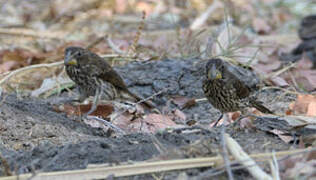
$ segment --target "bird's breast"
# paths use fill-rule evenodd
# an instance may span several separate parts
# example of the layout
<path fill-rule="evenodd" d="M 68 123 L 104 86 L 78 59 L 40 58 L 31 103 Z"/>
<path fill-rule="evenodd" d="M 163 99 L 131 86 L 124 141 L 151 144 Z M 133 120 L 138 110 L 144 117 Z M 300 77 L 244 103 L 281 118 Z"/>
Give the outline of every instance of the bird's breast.
<path fill-rule="evenodd" d="M 224 82 L 219 80 L 205 80 L 203 84 L 203 90 L 208 100 L 214 107 L 218 109 L 222 112 L 230 112 L 239 110 L 241 101 L 238 97 L 236 93 L 236 91 L 232 86 L 228 85 Z"/>
<path fill-rule="evenodd" d="M 88 96 L 94 96 L 98 87 L 99 88 L 101 89 L 101 99 L 110 100 L 114 99 L 118 96 L 115 88 L 112 84 L 105 81 L 100 78 L 99 78 L 92 73 L 88 73 L 84 71 L 80 68 L 72 66 L 66 66 L 66 71 L 68 75 L 76 84 L 83 93 Z"/>

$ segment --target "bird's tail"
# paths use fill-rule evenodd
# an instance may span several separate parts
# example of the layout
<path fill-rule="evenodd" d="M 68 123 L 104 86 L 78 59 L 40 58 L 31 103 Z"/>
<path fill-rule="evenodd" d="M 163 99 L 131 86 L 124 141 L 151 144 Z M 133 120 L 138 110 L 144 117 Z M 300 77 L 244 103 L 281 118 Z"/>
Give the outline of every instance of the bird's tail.
<path fill-rule="evenodd" d="M 262 112 L 262 113 L 266 113 L 273 114 L 273 112 L 264 106 L 259 102 L 255 100 L 250 100 L 250 104 L 258 110 Z"/>

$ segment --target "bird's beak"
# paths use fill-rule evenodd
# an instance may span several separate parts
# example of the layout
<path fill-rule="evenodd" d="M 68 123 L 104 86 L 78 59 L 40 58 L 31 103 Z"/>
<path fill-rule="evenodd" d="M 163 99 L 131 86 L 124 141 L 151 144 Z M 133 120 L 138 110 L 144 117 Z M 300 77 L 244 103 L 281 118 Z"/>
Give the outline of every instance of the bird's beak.
<path fill-rule="evenodd" d="M 216 66 L 214 65 L 212 65 L 210 72 L 209 70 L 208 78 L 212 80 L 215 80 L 223 78 L 222 77 L 222 75 L 220 71 L 216 69 Z"/>
<path fill-rule="evenodd" d="M 73 59 L 73 55 L 69 52 L 68 52 L 65 57 L 64 59 L 64 63 L 67 65 L 77 65 L 77 61 L 74 57 Z"/>

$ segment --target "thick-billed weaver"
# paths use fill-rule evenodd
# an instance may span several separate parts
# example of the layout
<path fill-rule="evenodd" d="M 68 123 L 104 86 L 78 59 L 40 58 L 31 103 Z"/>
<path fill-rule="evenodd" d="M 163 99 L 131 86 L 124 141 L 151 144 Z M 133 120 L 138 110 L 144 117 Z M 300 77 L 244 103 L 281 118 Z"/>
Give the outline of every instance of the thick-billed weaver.
<path fill-rule="evenodd" d="M 94 96 L 94 100 L 91 108 L 87 114 L 88 115 L 92 113 L 95 110 L 100 99 L 107 100 L 113 100 L 117 98 L 138 101 L 142 100 L 140 97 L 129 91 L 123 80 L 119 74 L 102 58 L 96 54 L 86 49 L 79 47 L 75 47 L 71 46 L 66 48 L 64 56 L 64 62 L 68 76 L 74 81 L 79 88 L 80 98 L 79 96 L 79 101 L 83 101 L 90 96 Z M 150 103 L 145 101 L 141 103 L 150 108 L 154 106 Z"/>
<path fill-rule="evenodd" d="M 239 111 L 239 110 L 243 111 L 247 107 L 254 107 L 260 111 L 264 113 L 272 113 L 269 109 L 264 106 L 258 101 L 256 99 L 256 91 L 258 90 L 258 86 L 259 80 L 253 72 L 249 70 L 242 67 L 236 66 L 220 59 L 209 59 L 206 65 L 206 78 L 203 82 L 203 86 L 202 87 L 206 97 L 211 104 L 221 112 L 221 116 L 219 118 L 216 122 L 214 126 L 216 126 L 219 121 L 223 116 L 223 113 L 230 112 Z"/>

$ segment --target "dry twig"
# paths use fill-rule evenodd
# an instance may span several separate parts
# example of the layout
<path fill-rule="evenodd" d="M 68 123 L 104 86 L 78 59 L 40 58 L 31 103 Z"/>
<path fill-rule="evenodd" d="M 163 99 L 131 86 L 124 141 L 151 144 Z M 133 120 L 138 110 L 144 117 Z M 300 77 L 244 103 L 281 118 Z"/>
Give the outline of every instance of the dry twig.
<path fill-rule="evenodd" d="M 280 177 L 278 164 L 275 154 L 274 150 L 272 153 L 273 153 L 273 157 L 271 161 L 270 159 L 270 165 L 273 177 L 275 180 L 280 180 Z"/>
<path fill-rule="evenodd" d="M 131 45 L 129 50 L 128 53 L 128 54 L 132 54 L 133 53 L 136 57 L 137 55 L 137 48 L 138 44 L 142 31 L 144 28 L 144 24 L 146 16 L 146 12 L 145 11 L 141 12 L 143 13 L 142 16 L 142 20 L 138 28 L 138 30 L 134 38 L 132 45 Z"/>
<path fill-rule="evenodd" d="M 284 67 L 284 68 L 281 69 L 275 72 L 270 74 L 263 78 L 266 79 L 267 79 L 279 76 L 281 74 L 294 67 L 298 64 L 297 63 L 293 63 L 289 65 Z"/>
<path fill-rule="evenodd" d="M 101 118 L 94 116 L 88 116 L 87 118 L 89 119 L 90 118 L 101 122 L 115 131 L 119 133 L 124 135 L 125 134 L 127 133 L 120 128 L 112 124 L 112 123 L 105 120 Z"/>
<path fill-rule="evenodd" d="M 119 49 L 120 48 L 116 46 L 111 39 L 111 37 L 107 37 L 106 39 L 108 44 L 113 51 L 118 54 L 121 54 L 122 55 L 127 53 Z"/>
<path fill-rule="evenodd" d="M 221 129 L 221 140 L 222 152 L 222 156 L 224 160 L 225 168 L 226 168 L 229 180 L 233 180 L 234 179 L 231 167 L 231 165 L 228 154 L 226 141 L 225 134 L 226 134 L 225 131 L 225 125 L 223 125 Z M 226 120 L 224 117 L 224 124 Z"/>
<path fill-rule="evenodd" d="M 39 64 L 27 66 L 19 69 L 17 69 L 13 71 L 12 71 L 0 81 L 0 86 L 7 81 L 13 76 L 16 75 L 21 72 L 32 69 L 37 68 L 41 68 L 43 67 L 48 68 L 58 66 L 63 64 L 63 61 L 58 61 L 58 62 L 47 64 Z"/>
<path fill-rule="evenodd" d="M 33 178 L 33 180 L 42 179 L 48 179 L 46 180 L 55 179 L 74 179 L 78 180 L 85 179 L 100 179 L 108 177 L 110 175 L 114 175 L 115 177 L 119 177 L 135 175 L 150 173 L 184 169 L 215 166 L 213 164 L 220 164 L 224 162 L 221 156 L 215 156 L 217 157 L 212 157 L 196 158 L 188 159 L 170 160 L 154 162 L 141 162 L 133 164 L 126 164 L 122 163 L 118 166 L 109 166 L 108 164 L 98 165 L 93 165 L 93 167 L 87 169 L 56 172 L 42 173 L 38 173 L 36 177 Z M 314 151 L 316 150 L 316 148 L 307 148 L 303 149 L 276 152 L 275 155 L 277 157 L 292 155 Z M 250 155 L 251 158 L 255 158 L 261 161 L 270 161 L 274 155 L 271 153 L 262 153 Z M 24 175 L 3 177 L 0 180 L 17 180 L 15 179 L 25 180 L 32 176 L 32 174 L 22 174 Z M 229 145 L 230 141 L 229 140 L 227 144 Z M 250 165 L 245 167 L 251 167 Z"/>
<path fill-rule="evenodd" d="M 98 38 L 87 46 L 86 49 L 90 49 L 103 41 L 108 38 L 108 35 L 103 35 L 105 36 L 102 36 Z"/>
<path fill-rule="evenodd" d="M 41 38 L 52 39 L 64 40 L 66 36 L 66 34 L 62 32 L 58 32 L 42 31 L 36 31 L 31 29 L 13 28 L 0 28 L 0 34 L 12 35 L 24 37 L 24 36 L 29 37 Z"/>
<path fill-rule="evenodd" d="M 244 152 L 238 143 L 227 134 L 225 134 L 225 137 L 224 137 L 227 143 L 228 148 L 235 159 L 236 159 L 242 164 L 246 167 L 249 172 L 255 179 L 259 179 L 272 180 L 272 177 L 266 173 L 257 165 L 255 161 L 251 159 L 251 157 L 247 155 L 248 154 Z"/>

